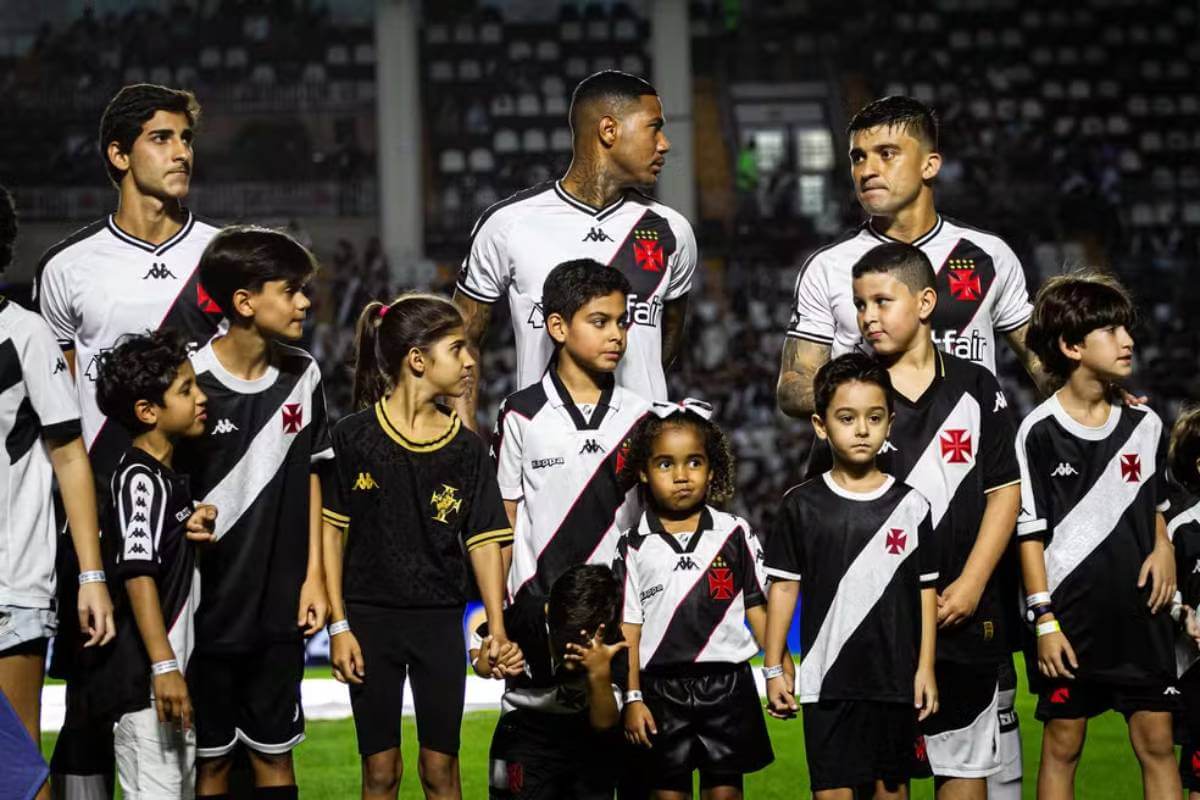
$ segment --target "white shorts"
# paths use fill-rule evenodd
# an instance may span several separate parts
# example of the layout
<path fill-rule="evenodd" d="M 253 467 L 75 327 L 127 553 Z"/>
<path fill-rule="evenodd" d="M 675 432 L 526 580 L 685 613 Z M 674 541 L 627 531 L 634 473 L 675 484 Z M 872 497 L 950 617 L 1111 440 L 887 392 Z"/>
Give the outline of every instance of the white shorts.
<path fill-rule="evenodd" d="M 48 608 L 32 608 L 19 606 L 0 604 L 0 656 L 13 649 L 44 639 L 48 640 L 54 637 L 57 630 L 57 616 L 55 610 Z"/>
<path fill-rule="evenodd" d="M 114 729 L 114 748 L 118 777 L 124 798 L 131 800 L 190 800 L 194 799 L 196 742 L 194 728 L 184 733 L 174 723 L 162 724 L 158 721 L 156 709 L 152 707 L 123 715 Z"/>
<path fill-rule="evenodd" d="M 937 675 L 939 687 L 939 712 L 922 723 L 928 761 L 934 775 L 946 778 L 986 778 L 1000 772 L 1004 766 L 1001 754 L 999 709 L 999 686 L 994 668 L 966 666 L 938 662 Z"/>

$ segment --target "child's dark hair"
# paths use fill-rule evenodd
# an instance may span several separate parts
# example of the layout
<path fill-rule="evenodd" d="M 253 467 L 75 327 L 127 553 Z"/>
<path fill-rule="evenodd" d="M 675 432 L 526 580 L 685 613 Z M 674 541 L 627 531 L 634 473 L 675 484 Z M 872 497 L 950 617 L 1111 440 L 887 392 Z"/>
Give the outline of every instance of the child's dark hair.
<path fill-rule="evenodd" d="M 890 274 L 903 283 L 915 294 L 925 289 L 936 289 L 936 274 L 926 254 L 918 248 L 910 244 L 899 242 L 891 242 L 876 246 L 863 255 L 852 267 L 852 278 L 857 279 L 867 274 Z"/>
<path fill-rule="evenodd" d="M 604 565 L 584 564 L 570 567 L 554 582 L 548 598 L 547 621 L 551 645 L 555 653 L 561 654 L 569 642 L 585 643 L 581 630 L 592 636 L 601 624 L 605 625 L 604 641 L 609 644 L 622 640 L 619 615 L 623 596 L 622 588 L 609 568 Z"/>
<path fill-rule="evenodd" d="M 429 294 L 412 293 L 399 296 L 389 304 L 378 301 L 369 302 L 360 315 L 356 329 L 356 359 L 352 402 L 355 409 L 367 408 L 383 398 L 396 381 L 410 352 L 414 348 L 424 350 L 455 329 L 465 325 L 457 306 L 445 298 Z"/>
<path fill-rule="evenodd" d="M 591 259 L 577 259 L 558 264 L 549 273 L 543 284 L 542 305 L 543 317 L 548 319 L 551 314 L 559 314 L 568 324 L 576 312 L 590 301 L 617 292 L 627 296 L 632 290 L 627 278 L 618 270 Z"/>
<path fill-rule="evenodd" d="M 882 126 L 898 127 L 906 133 L 919 141 L 931 151 L 937 151 L 939 146 L 939 123 L 935 110 L 911 97 L 898 95 L 877 99 L 869 103 L 853 116 L 848 126 L 847 132 L 850 137 L 856 132 Z"/>
<path fill-rule="evenodd" d="M 18 229 L 18 225 L 14 200 L 12 196 L 4 186 L 0 186 L 0 274 L 12 263 L 14 247 Z"/>
<path fill-rule="evenodd" d="M 137 419 L 134 409 L 137 401 L 146 400 L 160 406 L 164 404 L 165 394 L 176 377 L 181 366 L 188 360 L 189 351 L 187 338 L 175 329 L 167 328 L 144 334 L 130 334 L 122 337 L 114 348 L 102 356 L 96 382 L 96 398 L 99 409 L 108 417 L 121 425 L 133 436 L 153 429 Z"/>
<path fill-rule="evenodd" d="M 885 367 L 872 357 L 860 352 L 851 352 L 829 361 L 819 369 L 814 379 L 814 408 L 817 415 L 824 419 L 830 403 L 838 387 L 851 382 L 872 383 L 879 386 L 884 392 L 888 413 L 892 414 L 894 406 L 893 390 L 889 374 Z"/>
<path fill-rule="evenodd" d="M 1080 345 L 1090 332 L 1110 326 L 1123 326 L 1130 330 L 1136 322 L 1136 309 L 1128 292 L 1113 275 L 1094 270 L 1085 270 L 1052 277 L 1038 290 L 1026 338 L 1027 345 L 1040 359 L 1047 372 L 1063 380 L 1069 377 L 1078 363 L 1064 355 L 1060 347 L 1060 340 L 1069 345 Z"/>
<path fill-rule="evenodd" d="M 190 91 L 174 89 L 159 85 L 143 83 L 125 86 L 110 100 L 101 117 L 98 145 L 109 179 L 118 186 L 125 173 L 111 162 L 107 153 L 110 144 L 115 141 L 122 153 L 129 153 L 142 130 L 143 125 L 160 110 L 185 114 L 190 125 L 195 126 L 199 121 L 201 110 L 194 94 Z"/>
<path fill-rule="evenodd" d="M 1171 432 L 1168 456 L 1170 475 L 1178 484 L 1193 494 L 1200 495 L 1200 470 L 1197 465 L 1200 455 L 1200 405 L 1185 408 L 1176 420 Z"/>
<path fill-rule="evenodd" d="M 233 309 L 233 295 L 240 290 L 258 292 L 268 281 L 285 280 L 298 289 L 313 276 L 317 269 L 317 264 L 312 254 L 293 237 L 282 231 L 251 225 L 238 225 L 224 228 L 213 237 L 200 258 L 199 267 L 201 284 L 231 322 L 236 321 L 236 313 Z"/>
<path fill-rule="evenodd" d="M 653 453 L 654 441 L 668 427 L 691 427 L 700 437 L 703 442 L 710 469 L 710 480 L 705 502 L 721 508 L 732 499 L 735 492 L 736 476 L 736 461 L 729 439 L 717 424 L 696 414 L 678 410 L 666 417 L 647 415 L 636 428 L 629 442 L 629 449 L 622 465 L 620 479 L 636 486 L 639 481 L 639 471 L 646 470 Z"/>

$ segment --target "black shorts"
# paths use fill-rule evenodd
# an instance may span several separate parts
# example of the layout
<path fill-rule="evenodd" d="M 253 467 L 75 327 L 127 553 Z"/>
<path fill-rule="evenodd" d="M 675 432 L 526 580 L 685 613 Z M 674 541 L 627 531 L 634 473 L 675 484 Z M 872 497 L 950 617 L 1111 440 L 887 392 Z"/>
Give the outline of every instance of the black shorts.
<path fill-rule="evenodd" d="M 972 664 L 938 661 L 935 668 L 939 697 L 939 711 L 919 724 L 925 758 L 915 776 L 927 778 L 930 774 L 947 778 L 985 778 L 998 773 L 1003 766 L 1000 750 L 999 680 L 1000 664 Z"/>
<path fill-rule="evenodd" d="M 695 664 L 668 674 L 643 672 L 641 684 L 646 705 L 654 718 L 657 734 L 652 736 L 653 747 L 639 760 L 645 783 L 653 788 L 670 789 L 685 778 L 689 785 L 693 771 L 699 770 L 706 774 L 739 775 L 760 770 L 772 762 L 774 757 L 764 718 L 764 712 L 749 663 Z"/>
<path fill-rule="evenodd" d="M 1179 768 L 1183 786 L 1190 791 L 1200 791 L 1200 670 L 1193 666 L 1180 680 L 1178 687 L 1181 692 L 1180 707 L 1176 716 L 1177 737 L 1181 746 Z"/>
<path fill-rule="evenodd" d="M 305 724 L 300 689 L 303 673 L 305 651 L 302 642 L 268 643 L 256 651 L 245 653 L 194 653 L 188 665 L 187 676 L 194 712 L 198 758 L 214 758 L 230 755 L 239 740 L 256 752 L 271 755 L 281 755 L 289 752 L 304 739 Z"/>
<path fill-rule="evenodd" d="M 862 700 L 829 700 L 801 704 L 806 752 L 812 791 L 864 786 L 880 779 L 890 785 L 904 784 L 912 773 L 917 736 L 916 710 L 908 704 Z"/>
<path fill-rule="evenodd" d="M 569 715 L 516 710 L 502 714 L 491 743 L 489 771 L 489 799 L 494 800 L 611 800 L 621 775 L 623 744 L 619 729 L 602 733 L 592 729 L 586 711 Z"/>
<path fill-rule="evenodd" d="M 366 676 L 362 685 L 350 684 L 350 695 L 360 755 L 366 756 L 400 746 L 405 678 L 411 678 L 418 738 L 421 747 L 450 755 L 458 754 L 466 679 L 466 652 L 462 627 L 463 610 L 459 608 L 394 609 L 358 604 L 348 604 L 347 618 L 362 650 Z"/>
<path fill-rule="evenodd" d="M 1181 692 L 1175 685 L 1166 683 L 1149 686 L 1121 686 L 1076 678 L 1072 680 L 1045 680 L 1039 695 L 1034 717 L 1043 722 L 1055 719 L 1072 719 L 1091 718 L 1112 709 L 1128 718 L 1138 711 L 1166 712 L 1173 713 L 1179 710 Z"/>

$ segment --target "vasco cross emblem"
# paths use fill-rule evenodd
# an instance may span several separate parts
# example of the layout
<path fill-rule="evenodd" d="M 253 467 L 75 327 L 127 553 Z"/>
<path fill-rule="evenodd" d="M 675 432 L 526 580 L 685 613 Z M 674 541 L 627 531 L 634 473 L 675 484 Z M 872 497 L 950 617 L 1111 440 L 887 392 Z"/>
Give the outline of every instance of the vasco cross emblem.
<path fill-rule="evenodd" d="M 433 493 L 430 501 L 436 513 L 432 518 L 437 522 L 448 523 L 448 514 L 459 512 L 462 504 L 462 499 L 456 496 L 457 488 L 443 484 L 442 491 Z"/>

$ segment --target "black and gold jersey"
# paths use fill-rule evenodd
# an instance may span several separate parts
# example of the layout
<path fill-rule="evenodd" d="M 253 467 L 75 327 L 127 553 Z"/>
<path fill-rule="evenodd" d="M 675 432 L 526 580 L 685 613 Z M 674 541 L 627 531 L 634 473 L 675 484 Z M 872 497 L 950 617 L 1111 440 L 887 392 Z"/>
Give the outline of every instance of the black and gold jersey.
<path fill-rule="evenodd" d="M 488 447 L 475 433 L 463 427 L 456 414 L 446 409 L 447 431 L 433 441 L 417 442 L 407 439 L 390 420 L 383 402 L 342 419 L 333 429 L 335 463 L 322 474 L 323 520 L 348 532 L 344 557 L 343 592 L 346 602 L 401 608 L 459 606 L 466 602 L 470 589 L 466 552 L 489 543 L 508 544 L 513 540 Z"/>

